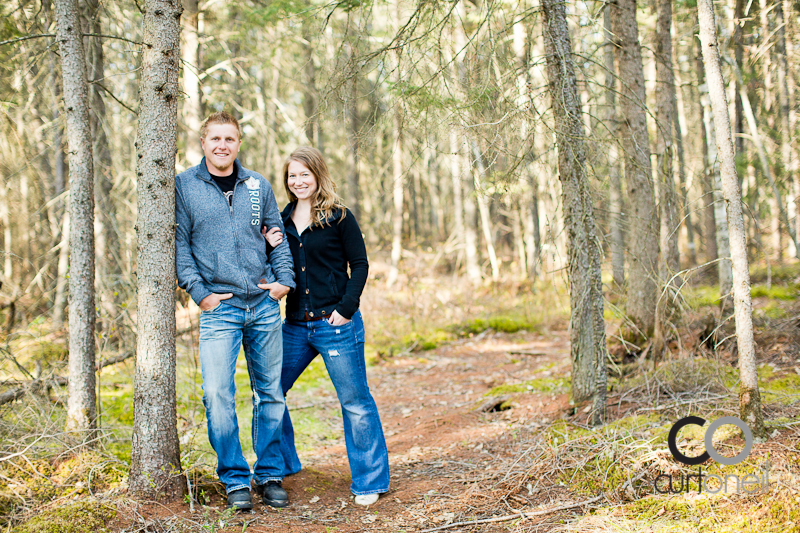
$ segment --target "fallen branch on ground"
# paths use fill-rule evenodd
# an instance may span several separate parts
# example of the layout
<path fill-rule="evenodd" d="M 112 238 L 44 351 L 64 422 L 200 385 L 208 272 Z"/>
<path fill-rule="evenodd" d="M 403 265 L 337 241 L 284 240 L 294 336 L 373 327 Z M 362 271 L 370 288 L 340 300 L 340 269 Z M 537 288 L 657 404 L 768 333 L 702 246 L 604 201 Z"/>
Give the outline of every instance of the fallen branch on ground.
<path fill-rule="evenodd" d="M 426 533 L 448 529 L 456 527 L 469 526 L 488 523 L 494 523 L 508 521 L 521 518 L 531 518 L 537 516 L 541 516 L 555 512 L 579 507 L 593 503 L 603 498 L 604 494 L 582 502 L 580 502 L 561 506 L 537 511 L 524 512 L 520 512 L 516 514 L 490 518 L 486 519 L 478 519 L 471 521 L 458 522 L 423 530 L 420 533 Z"/>

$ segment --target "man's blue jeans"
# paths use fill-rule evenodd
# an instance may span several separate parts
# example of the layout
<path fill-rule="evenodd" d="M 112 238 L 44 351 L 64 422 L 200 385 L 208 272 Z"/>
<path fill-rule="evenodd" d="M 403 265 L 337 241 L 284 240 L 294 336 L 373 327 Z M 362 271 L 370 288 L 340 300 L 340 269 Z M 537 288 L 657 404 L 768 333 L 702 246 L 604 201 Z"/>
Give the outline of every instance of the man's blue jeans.
<path fill-rule="evenodd" d="M 285 321 L 283 327 L 284 360 L 281 380 L 284 393 L 288 392 L 299 376 L 317 355 L 321 354 L 336 391 L 342 409 L 345 441 L 352 477 L 351 492 L 356 495 L 383 493 L 389 490 L 389 468 L 387 447 L 377 408 L 368 386 L 364 353 L 364 327 L 360 311 L 354 315 L 349 323 L 341 326 L 332 326 L 325 320 L 307 322 Z M 288 409 L 284 413 L 281 447 L 285 462 L 285 474 L 290 475 L 301 471 L 301 465 L 295 446 L 293 428 Z"/>
<path fill-rule="evenodd" d="M 238 308 L 222 302 L 214 310 L 201 312 L 199 346 L 209 439 L 218 459 L 217 473 L 229 493 L 235 490 L 250 487 L 251 471 L 242 451 L 235 405 L 235 385 L 234 376 L 237 358 L 243 345 L 253 396 L 252 442 L 257 459 L 253 469 L 255 482 L 259 484 L 282 479 L 284 462 L 280 448 L 281 423 L 285 409 L 284 396 L 280 387 L 280 375 L 282 364 L 282 339 L 280 310 L 277 302 L 266 297 L 262 302 L 248 310 Z"/>

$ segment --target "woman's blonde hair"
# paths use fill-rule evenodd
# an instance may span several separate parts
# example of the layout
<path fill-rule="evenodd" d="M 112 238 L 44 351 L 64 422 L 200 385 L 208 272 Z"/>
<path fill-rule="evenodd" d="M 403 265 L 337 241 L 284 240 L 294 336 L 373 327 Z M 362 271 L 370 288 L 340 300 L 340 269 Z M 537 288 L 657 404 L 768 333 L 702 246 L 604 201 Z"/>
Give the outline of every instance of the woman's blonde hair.
<path fill-rule="evenodd" d="M 300 163 L 310 170 L 317 182 L 317 189 L 314 196 L 311 200 L 311 225 L 321 226 L 331 217 L 337 209 L 342 210 L 342 218 L 346 217 L 347 209 L 342 200 L 336 192 L 336 185 L 331 176 L 330 172 L 320 151 L 310 146 L 301 146 L 294 150 L 285 161 L 283 168 L 283 183 L 290 202 L 297 202 L 297 198 L 292 192 L 288 185 L 289 166 L 292 161 Z"/>

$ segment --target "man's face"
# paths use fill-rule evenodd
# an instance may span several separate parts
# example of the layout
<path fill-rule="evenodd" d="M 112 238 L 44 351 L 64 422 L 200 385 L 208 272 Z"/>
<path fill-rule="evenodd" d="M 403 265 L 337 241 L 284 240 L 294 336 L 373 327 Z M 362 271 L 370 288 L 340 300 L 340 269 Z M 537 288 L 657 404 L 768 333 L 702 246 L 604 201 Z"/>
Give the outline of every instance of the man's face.
<path fill-rule="evenodd" d="M 201 145 L 205 156 L 208 169 L 218 175 L 229 175 L 232 171 L 232 167 L 241 146 L 238 129 L 233 124 L 212 124 L 208 128 L 205 138 L 201 138 Z"/>

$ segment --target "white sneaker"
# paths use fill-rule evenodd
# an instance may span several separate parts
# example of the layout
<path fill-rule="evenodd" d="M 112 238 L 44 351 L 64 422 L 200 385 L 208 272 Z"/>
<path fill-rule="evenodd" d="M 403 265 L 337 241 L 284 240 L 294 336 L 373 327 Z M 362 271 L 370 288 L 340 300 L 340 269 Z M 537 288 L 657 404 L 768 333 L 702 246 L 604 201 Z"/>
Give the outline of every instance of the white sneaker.
<path fill-rule="evenodd" d="M 358 495 L 355 496 L 355 504 L 363 506 L 368 506 L 373 504 L 377 502 L 379 498 L 379 493 L 374 493 L 376 494 Z"/>

